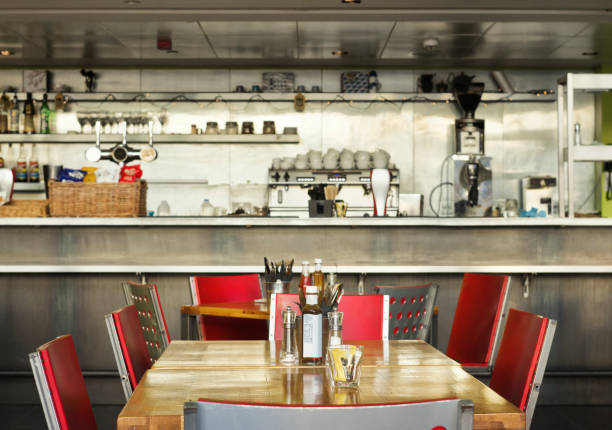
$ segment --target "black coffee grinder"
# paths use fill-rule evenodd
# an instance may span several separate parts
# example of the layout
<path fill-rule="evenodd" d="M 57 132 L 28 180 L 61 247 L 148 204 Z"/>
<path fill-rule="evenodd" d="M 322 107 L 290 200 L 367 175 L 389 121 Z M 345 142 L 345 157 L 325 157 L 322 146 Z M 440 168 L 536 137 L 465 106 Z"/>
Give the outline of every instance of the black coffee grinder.
<path fill-rule="evenodd" d="M 484 90 L 484 83 L 473 83 L 474 76 L 469 76 L 462 73 L 453 80 L 453 90 L 455 98 L 463 113 L 463 118 L 455 120 L 456 154 L 479 155 L 484 155 L 484 120 L 474 118 L 475 111 L 481 99 L 482 94 Z"/>

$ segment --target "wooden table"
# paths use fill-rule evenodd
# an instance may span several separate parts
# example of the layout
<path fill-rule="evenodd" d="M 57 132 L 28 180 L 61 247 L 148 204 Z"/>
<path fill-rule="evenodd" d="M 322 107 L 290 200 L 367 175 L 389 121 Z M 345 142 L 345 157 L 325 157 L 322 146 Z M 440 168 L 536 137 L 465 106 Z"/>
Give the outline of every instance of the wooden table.
<path fill-rule="evenodd" d="M 269 312 L 267 304 L 265 300 L 261 301 L 236 302 L 200 305 L 186 305 L 181 307 L 181 335 L 182 339 L 199 339 L 197 332 L 197 317 L 202 315 L 215 316 L 249 319 L 269 320 Z"/>
<path fill-rule="evenodd" d="M 278 361 L 282 342 L 256 341 L 172 341 L 163 354 L 153 366 L 154 369 L 188 369 L 214 367 L 287 367 Z M 375 340 L 365 340 L 367 341 L 347 342 L 364 346 L 363 366 L 435 366 L 439 365 L 448 366 L 460 366 L 460 364 L 445 355 L 424 341 L 418 340 L 394 341 L 387 342 Z M 313 367 L 299 364 L 293 367 Z"/>
<path fill-rule="evenodd" d="M 388 343 L 389 358 L 385 358 L 385 345 L 381 342 L 357 342 L 364 345 L 365 360 L 359 390 L 334 390 L 329 383 L 325 366 L 284 366 L 276 364 L 276 354 L 270 354 L 277 344 L 266 341 L 209 342 L 179 342 L 173 341 L 153 368 L 145 374 L 118 418 L 118 430 L 163 429 L 181 429 L 183 425 L 183 402 L 203 398 L 225 401 L 289 404 L 369 404 L 426 400 L 454 397 L 470 399 L 474 402 L 474 429 L 502 429 L 517 430 L 525 428 L 525 416 L 520 410 L 463 370 L 458 364 L 440 352 L 420 341 L 392 341 Z"/>

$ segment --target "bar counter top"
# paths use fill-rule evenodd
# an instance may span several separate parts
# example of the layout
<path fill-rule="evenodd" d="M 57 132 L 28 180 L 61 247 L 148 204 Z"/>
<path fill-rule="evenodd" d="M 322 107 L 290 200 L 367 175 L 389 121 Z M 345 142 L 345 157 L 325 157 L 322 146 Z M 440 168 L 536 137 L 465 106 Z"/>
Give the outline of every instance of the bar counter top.
<path fill-rule="evenodd" d="M 58 217 L 38 218 L 0 218 L 0 227 L 9 226 L 33 226 L 37 227 L 52 226 L 136 226 L 145 227 L 149 226 L 196 227 L 200 226 L 211 227 L 234 227 L 238 226 L 253 227 L 371 227 L 524 227 L 612 227 L 612 218 L 600 218 L 596 217 L 580 218 L 561 218 L 557 217 L 541 218 L 447 218 L 425 217 L 390 217 L 376 218 L 372 217 L 338 218 L 307 218 L 275 217 L 259 217 L 226 216 L 222 217 L 153 217 L 131 218 L 63 218 Z"/>

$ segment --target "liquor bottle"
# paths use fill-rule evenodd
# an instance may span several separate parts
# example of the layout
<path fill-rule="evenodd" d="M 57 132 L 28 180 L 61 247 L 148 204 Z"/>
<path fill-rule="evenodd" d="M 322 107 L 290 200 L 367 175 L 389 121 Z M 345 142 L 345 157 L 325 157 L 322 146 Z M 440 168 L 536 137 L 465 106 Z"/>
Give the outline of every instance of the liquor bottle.
<path fill-rule="evenodd" d="M 33 144 L 28 165 L 28 181 L 31 182 L 38 183 L 40 179 L 40 170 L 39 165 L 36 148 L 36 144 Z"/>
<path fill-rule="evenodd" d="M 305 286 L 313 284 L 311 279 L 309 267 L 309 262 L 307 261 L 302 261 L 302 273 L 300 278 L 299 287 L 299 291 L 300 291 L 305 294 L 305 289 L 304 291 Z"/>
<path fill-rule="evenodd" d="M 27 182 L 27 163 L 24 148 L 24 144 L 20 144 L 18 156 L 15 171 L 15 182 Z"/>
<path fill-rule="evenodd" d="M 47 98 L 46 92 L 43 96 L 43 101 L 40 110 L 40 134 L 50 134 L 50 118 L 51 112 L 49 108 Z"/>
<path fill-rule="evenodd" d="M 27 94 L 27 98 L 24 104 L 24 108 L 23 112 L 24 116 L 24 126 L 23 133 L 30 134 L 35 133 L 34 117 L 35 113 L 35 108 L 34 103 L 32 97 L 32 93 L 28 92 Z"/>
<path fill-rule="evenodd" d="M 19 107 L 19 102 L 16 94 L 15 94 L 9 111 L 8 126 L 10 133 L 19 133 L 20 114 Z"/>
<path fill-rule="evenodd" d="M 8 133 L 8 111 L 10 103 L 9 99 L 4 92 L 3 92 L 0 98 L 0 133 Z"/>
<path fill-rule="evenodd" d="M 319 297 L 319 301 L 321 301 L 323 296 L 325 283 L 325 277 L 322 271 L 322 260 L 317 257 L 314 261 L 315 265 L 313 275 L 313 285 L 317 286 L 318 290 Z"/>
<path fill-rule="evenodd" d="M 311 285 L 305 286 L 306 294 L 306 303 L 302 310 L 302 363 L 309 365 L 317 365 L 321 364 L 323 360 L 322 353 L 322 313 L 319 304 L 319 290 L 317 286 Z"/>

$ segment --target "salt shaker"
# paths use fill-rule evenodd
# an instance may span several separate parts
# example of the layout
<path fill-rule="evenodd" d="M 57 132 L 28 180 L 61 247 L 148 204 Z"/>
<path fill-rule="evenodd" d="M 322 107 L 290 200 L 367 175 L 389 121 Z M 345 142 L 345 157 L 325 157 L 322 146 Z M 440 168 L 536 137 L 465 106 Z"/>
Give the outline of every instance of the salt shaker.
<path fill-rule="evenodd" d="M 296 325 L 296 312 L 288 306 L 282 311 L 283 327 L 283 336 L 280 355 L 280 362 L 286 364 L 292 364 L 297 362 L 299 357 L 297 348 Z"/>

